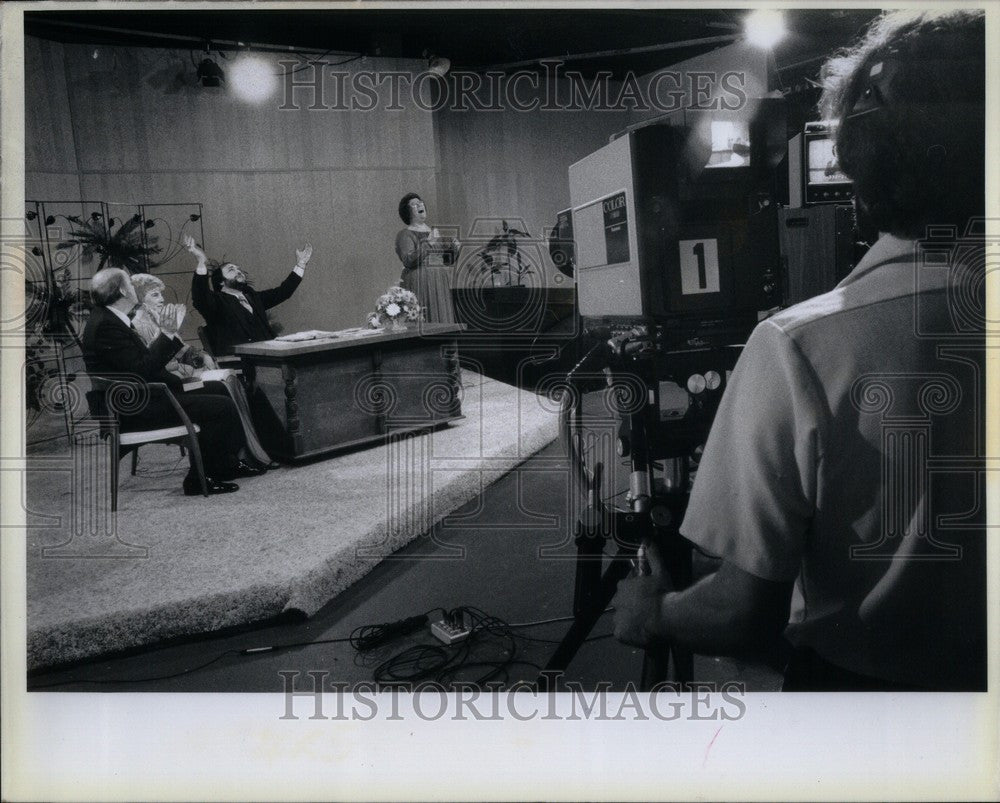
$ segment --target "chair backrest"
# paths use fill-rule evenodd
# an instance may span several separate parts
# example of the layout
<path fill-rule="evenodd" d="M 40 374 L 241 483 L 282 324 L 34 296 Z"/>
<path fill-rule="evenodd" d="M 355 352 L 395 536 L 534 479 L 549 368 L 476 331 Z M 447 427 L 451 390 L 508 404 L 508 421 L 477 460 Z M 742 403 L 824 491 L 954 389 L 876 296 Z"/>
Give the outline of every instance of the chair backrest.
<path fill-rule="evenodd" d="M 90 412 L 92 418 L 102 422 L 111 418 L 105 400 L 105 390 L 92 389 L 86 392 L 85 396 Z"/>
<path fill-rule="evenodd" d="M 147 381 L 135 374 L 110 375 L 89 374 L 92 390 L 87 392 L 86 397 L 93 416 L 105 420 L 115 420 L 122 414 L 133 414 L 145 407 L 154 393 L 162 393 L 165 387 L 160 383 Z"/>
<path fill-rule="evenodd" d="M 216 356 L 212 341 L 211 334 L 207 325 L 202 325 L 196 329 L 204 350 L 209 353 L 212 357 Z"/>
<path fill-rule="evenodd" d="M 118 426 L 118 416 L 111 406 L 107 402 L 108 389 L 114 384 L 111 380 L 100 376 L 90 375 L 90 381 L 92 389 L 86 392 L 85 396 L 91 416 L 98 424 L 101 435 L 105 437 Z"/>

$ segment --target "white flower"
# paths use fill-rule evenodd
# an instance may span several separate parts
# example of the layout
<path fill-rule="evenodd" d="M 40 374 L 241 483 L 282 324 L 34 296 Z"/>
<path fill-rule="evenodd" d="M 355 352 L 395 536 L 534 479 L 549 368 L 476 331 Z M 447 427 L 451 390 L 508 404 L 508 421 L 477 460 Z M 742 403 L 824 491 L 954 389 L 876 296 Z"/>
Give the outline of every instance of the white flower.
<path fill-rule="evenodd" d="M 375 312 L 371 313 L 368 320 L 371 326 L 378 328 L 384 327 L 388 321 L 400 319 L 415 321 L 423 319 L 423 311 L 416 296 L 413 292 L 394 285 L 378 298 Z"/>

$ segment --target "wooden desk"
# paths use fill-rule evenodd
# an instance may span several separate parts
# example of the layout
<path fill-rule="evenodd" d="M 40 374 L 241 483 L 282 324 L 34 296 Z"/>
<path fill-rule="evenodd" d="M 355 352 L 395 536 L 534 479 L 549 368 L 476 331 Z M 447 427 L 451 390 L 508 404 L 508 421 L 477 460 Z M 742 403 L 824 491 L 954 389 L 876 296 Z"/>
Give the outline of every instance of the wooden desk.
<path fill-rule="evenodd" d="M 261 390 L 276 420 L 272 427 L 258 433 L 271 454 L 279 459 L 294 460 L 369 442 L 382 441 L 387 433 L 421 430 L 461 418 L 460 377 L 457 353 L 457 334 L 465 328 L 460 324 L 424 324 L 402 332 L 386 331 L 362 337 L 348 337 L 297 342 L 267 341 L 240 345 L 234 349 L 247 366 L 254 385 Z"/>

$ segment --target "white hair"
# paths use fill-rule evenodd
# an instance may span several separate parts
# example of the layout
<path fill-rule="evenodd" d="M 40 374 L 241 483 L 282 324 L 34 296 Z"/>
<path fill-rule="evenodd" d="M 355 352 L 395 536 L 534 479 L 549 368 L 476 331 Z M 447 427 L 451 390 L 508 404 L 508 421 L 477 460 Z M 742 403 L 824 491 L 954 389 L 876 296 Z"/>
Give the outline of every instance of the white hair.
<path fill-rule="evenodd" d="M 141 304 L 147 294 L 152 291 L 158 289 L 162 290 L 165 289 L 165 284 L 160 278 L 147 273 L 142 273 L 138 274 L 134 274 L 129 278 L 136 291 L 138 300 Z"/>
<path fill-rule="evenodd" d="M 95 273 L 91 280 L 91 296 L 95 304 L 102 306 L 108 306 L 126 295 L 123 288 L 129 283 L 129 276 L 125 270 L 118 268 L 106 268 Z"/>

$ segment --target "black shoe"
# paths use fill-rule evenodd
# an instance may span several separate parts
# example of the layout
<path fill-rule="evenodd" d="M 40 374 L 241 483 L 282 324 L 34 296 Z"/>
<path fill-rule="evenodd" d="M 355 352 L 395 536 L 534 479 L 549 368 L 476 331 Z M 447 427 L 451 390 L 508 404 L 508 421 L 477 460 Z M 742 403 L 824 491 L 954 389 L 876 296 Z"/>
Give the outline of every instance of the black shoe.
<path fill-rule="evenodd" d="M 206 477 L 206 484 L 209 495 L 213 495 L 231 493 L 239 490 L 239 486 L 234 483 L 220 481 L 210 477 Z M 186 496 L 197 496 L 202 494 L 202 490 L 201 485 L 197 478 L 191 479 L 186 478 L 183 484 L 183 491 Z"/>
<path fill-rule="evenodd" d="M 281 468 L 281 464 L 275 461 L 264 461 L 254 458 L 249 458 L 242 461 L 253 468 L 259 469 L 264 472 L 275 470 Z"/>
<path fill-rule="evenodd" d="M 252 477 L 259 476 L 267 472 L 267 468 L 265 467 L 252 465 L 246 461 L 240 460 L 234 468 L 229 473 L 231 476 L 227 478 Z"/>

